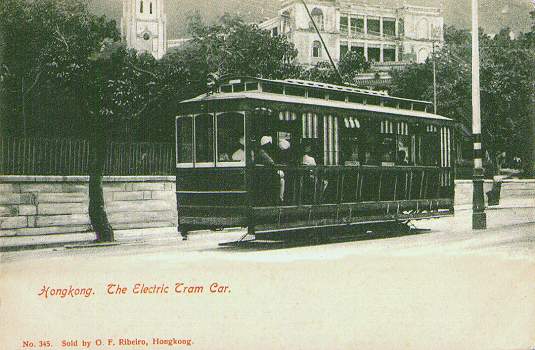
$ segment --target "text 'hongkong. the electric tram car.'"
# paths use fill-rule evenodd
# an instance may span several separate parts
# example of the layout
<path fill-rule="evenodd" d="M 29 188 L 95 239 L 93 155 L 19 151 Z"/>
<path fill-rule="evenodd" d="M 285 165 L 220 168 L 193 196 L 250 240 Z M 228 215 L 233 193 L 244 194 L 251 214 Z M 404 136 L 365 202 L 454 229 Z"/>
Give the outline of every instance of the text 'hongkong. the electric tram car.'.
<path fill-rule="evenodd" d="M 189 231 L 242 226 L 258 238 L 307 230 L 325 233 L 338 228 L 382 222 L 399 222 L 415 219 L 433 218 L 453 213 L 454 195 L 453 162 L 453 120 L 432 113 L 432 103 L 393 97 L 381 92 L 298 80 L 270 80 L 247 77 L 234 77 L 221 80 L 213 92 L 180 103 L 180 115 L 176 118 L 177 196 L 180 232 L 185 239 Z"/>

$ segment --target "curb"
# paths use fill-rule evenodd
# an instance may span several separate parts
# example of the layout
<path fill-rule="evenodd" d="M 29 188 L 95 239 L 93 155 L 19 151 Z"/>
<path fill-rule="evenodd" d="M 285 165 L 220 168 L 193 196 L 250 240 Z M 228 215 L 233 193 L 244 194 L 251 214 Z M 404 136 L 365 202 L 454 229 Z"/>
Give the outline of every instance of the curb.
<path fill-rule="evenodd" d="M 73 247 L 87 247 L 90 245 L 95 245 L 95 247 L 104 247 L 105 245 L 95 243 L 95 236 L 94 232 L 81 232 L 75 233 L 51 235 L 18 237 L 18 239 L 26 239 L 26 242 L 18 242 L 15 244 L 8 244 L 0 246 L 0 252 L 7 252 L 44 249 L 64 248 Z M 113 245 L 143 244 L 150 240 L 166 238 L 170 238 L 174 236 L 178 237 L 178 233 L 176 233 L 176 226 L 164 228 L 152 229 L 122 230 L 115 230 L 116 240 Z M 3 238 L 0 237 L 0 244 Z M 79 236 L 88 236 L 86 238 Z M 34 240 L 38 242 L 30 242 Z M 74 235 L 78 237 L 71 237 Z M 51 242 L 49 240 L 56 240 Z"/>

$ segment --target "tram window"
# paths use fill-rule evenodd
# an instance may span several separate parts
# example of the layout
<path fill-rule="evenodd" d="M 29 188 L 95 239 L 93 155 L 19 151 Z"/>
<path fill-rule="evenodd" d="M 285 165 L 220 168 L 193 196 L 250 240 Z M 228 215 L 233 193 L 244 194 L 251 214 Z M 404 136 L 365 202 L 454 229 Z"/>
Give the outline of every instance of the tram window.
<path fill-rule="evenodd" d="M 245 87 L 246 91 L 253 91 L 258 90 L 259 86 L 258 82 L 253 82 L 249 83 L 246 83 Z"/>
<path fill-rule="evenodd" d="M 344 165 L 359 165 L 361 160 L 360 143 L 360 139 L 353 130 L 348 130 L 348 135 L 345 135 L 344 138 L 342 148 L 343 146 L 343 154 L 342 154 L 344 161 Z"/>
<path fill-rule="evenodd" d="M 310 98 L 314 98 L 325 99 L 325 92 L 321 90 L 315 89 L 309 89 L 308 92 L 308 97 Z"/>
<path fill-rule="evenodd" d="M 217 158 L 218 162 L 227 163 L 227 162 L 234 163 L 244 163 L 245 161 L 244 154 L 245 156 L 244 147 L 244 116 L 239 113 L 225 113 L 217 116 Z"/>
<path fill-rule="evenodd" d="M 438 165 L 438 156 L 440 153 L 440 142 L 439 137 L 437 133 L 428 133 L 422 137 L 422 143 L 421 148 L 423 164 L 429 166 L 434 166 Z"/>
<path fill-rule="evenodd" d="M 380 97 L 376 96 L 368 96 L 366 100 L 367 104 L 374 105 L 380 105 L 381 100 Z"/>
<path fill-rule="evenodd" d="M 362 136 L 362 144 L 360 152 L 361 154 L 363 164 L 368 165 L 378 165 L 380 157 L 380 147 L 377 147 L 377 142 L 378 142 L 377 138 L 374 134 L 370 133 L 363 133 Z"/>
<path fill-rule="evenodd" d="M 364 99 L 363 97 L 359 95 L 351 94 L 348 98 L 349 102 L 356 103 L 360 103 L 360 104 L 364 103 Z"/>
<path fill-rule="evenodd" d="M 234 84 L 233 87 L 233 91 L 236 92 L 241 92 L 245 90 L 245 84 L 241 83 L 239 84 Z"/>
<path fill-rule="evenodd" d="M 381 145 L 381 161 L 385 163 L 391 163 L 395 162 L 396 158 L 395 154 L 396 150 L 396 142 L 395 137 L 391 136 L 386 136 L 388 137 L 384 137 Z"/>
<path fill-rule="evenodd" d="M 328 166 L 335 165 L 339 165 L 339 132 L 338 117 L 329 115 L 323 117 L 324 143 L 323 145 L 324 149 L 323 160 L 323 164 Z"/>
<path fill-rule="evenodd" d="M 284 90 L 284 88 L 280 85 L 265 83 L 263 85 L 263 91 L 268 93 L 283 94 Z"/>
<path fill-rule="evenodd" d="M 390 99 L 382 99 L 383 105 L 386 107 L 396 108 L 398 107 L 398 103 L 397 102 Z"/>
<path fill-rule="evenodd" d="M 200 115 L 195 117 L 195 151 L 196 155 L 195 159 L 196 163 L 213 163 L 214 161 L 213 143 L 214 131 L 214 124 L 212 115 L 207 114 L 205 115 Z"/>
<path fill-rule="evenodd" d="M 176 147 L 177 163 L 183 164 L 186 163 L 193 163 L 193 121 L 192 117 L 181 117 L 176 119 L 176 131 L 177 143 Z"/>
<path fill-rule="evenodd" d="M 346 95 L 342 93 L 332 92 L 329 95 L 329 99 L 331 100 L 340 101 L 344 102 L 346 99 Z"/>
<path fill-rule="evenodd" d="M 418 103 L 414 103 L 414 110 L 419 111 L 425 112 L 426 110 L 426 105 L 424 104 Z"/>
<path fill-rule="evenodd" d="M 411 103 L 407 101 L 401 101 L 400 104 L 399 103 L 401 109 L 411 110 Z"/>
<path fill-rule="evenodd" d="M 398 164 L 401 165 L 409 165 L 409 163 L 412 163 L 411 144 L 411 139 L 409 136 L 405 135 L 398 135 L 397 160 L 396 158 Z"/>
<path fill-rule="evenodd" d="M 231 93 L 232 91 L 232 85 L 222 85 L 220 88 L 221 92 L 226 93 Z"/>
<path fill-rule="evenodd" d="M 288 86 L 286 89 L 286 93 L 287 95 L 300 96 L 306 96 L 306 89 L 298 87 L 292 87 Z"/>

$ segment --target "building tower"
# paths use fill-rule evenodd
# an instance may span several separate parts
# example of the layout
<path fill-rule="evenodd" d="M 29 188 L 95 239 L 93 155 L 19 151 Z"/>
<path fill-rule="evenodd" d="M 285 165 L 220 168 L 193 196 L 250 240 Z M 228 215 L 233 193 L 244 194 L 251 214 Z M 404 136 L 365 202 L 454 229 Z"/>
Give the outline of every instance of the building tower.
<path fill-rule="evenodd" d="M 164 9 L 164 0 L 123 0 L 123 15 L 121 25 L 122 40 L 126 42 L 128 48 L 133 48 L 140 52 L 147 52 L 153 55 L 157 59 L 162 58 L 167 49 L 166 20 Z"/>

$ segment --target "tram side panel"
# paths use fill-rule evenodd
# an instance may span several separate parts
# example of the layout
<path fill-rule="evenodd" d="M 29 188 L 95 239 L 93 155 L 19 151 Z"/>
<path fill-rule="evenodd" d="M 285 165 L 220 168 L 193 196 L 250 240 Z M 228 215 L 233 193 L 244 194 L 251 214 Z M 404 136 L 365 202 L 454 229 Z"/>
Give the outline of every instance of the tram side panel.
<path fill-rule="evenodd" d="M 362 167 L 340 166 L 339 167 L 297 168 L 280 168 L 285 172 L 286 182 L 285 199 L 281 205 L 269 205 L 264 196 L 270 192 L 262 191 L 256 186 L 254 218 L 256 232 L 282 230 L 303 227 L 315 227 L 386 221 L 430 218 L 451 214 L 453 206 L 453 192 L 447 187 L 441 186 L 440 178 L 447 169 L 436 167 Z M 267 178 L 270 172 L 274 173 L 278 169 L 257 169 L 255 176 L 256 181 Z"/>
<path fill-rule="evenodd" d="M 183 169 L 178 168 L 176 173 L 177 203 L 179 218 L 179 229 L 196 230 L 240 226 L 244 226 L 247 221 L 247 193 L 245 189 L 245 168 L 205 168 Z"/>

